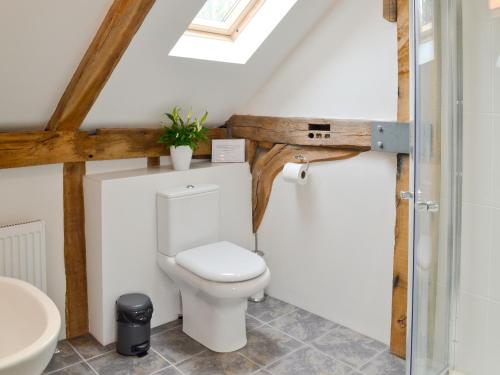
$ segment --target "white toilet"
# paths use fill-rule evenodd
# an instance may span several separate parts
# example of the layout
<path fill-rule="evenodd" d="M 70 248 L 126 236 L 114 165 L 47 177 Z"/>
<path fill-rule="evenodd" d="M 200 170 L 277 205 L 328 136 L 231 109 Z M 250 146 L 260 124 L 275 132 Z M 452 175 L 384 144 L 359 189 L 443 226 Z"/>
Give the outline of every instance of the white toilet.
<path fill-rule="evenodd" d="M 179 287 L 181 294 L 184 332 L 213 351 L 220 352 L 236 351 L 247 344 L 245 314 L 248 298 L 266 287 L 270 280 L 270 272 L 262 258 L 255 253 L 227 241 L 219 241 L 219 187 L 215 185 L 189 185 L 158 192 L 157 198 L 158 251 L 157 256 L 158 265 Z"/>

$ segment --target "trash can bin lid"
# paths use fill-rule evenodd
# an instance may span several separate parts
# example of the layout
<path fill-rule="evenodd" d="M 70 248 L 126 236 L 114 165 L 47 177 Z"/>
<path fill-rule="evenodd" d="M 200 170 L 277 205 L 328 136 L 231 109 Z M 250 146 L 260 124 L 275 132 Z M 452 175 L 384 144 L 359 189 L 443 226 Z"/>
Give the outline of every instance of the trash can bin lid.
<path fill-rule="evenodd" d="M 117 308 L 120 311 L 128 311 L 133 312 L 148 308 L 148 307 L 152 306 L 152 302 L 148 296 L 140 293 L 130 293 L 132 294 L 127 294 L 120 296 L 116 302 Z"/>

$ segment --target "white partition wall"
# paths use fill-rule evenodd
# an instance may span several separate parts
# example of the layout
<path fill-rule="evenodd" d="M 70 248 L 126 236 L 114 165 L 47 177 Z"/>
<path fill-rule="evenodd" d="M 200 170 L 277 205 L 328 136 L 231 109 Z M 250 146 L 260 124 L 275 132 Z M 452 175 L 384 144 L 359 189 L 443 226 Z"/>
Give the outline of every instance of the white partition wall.
<path fill-rule="evenodd" d="M 334 321 L 388 344 L 390 331 L 395 215 L 395 155 L 382 153 L 366 153 L 348 160 L 311 164 L 307 185 L 301 186 L 285 182 L 281 174 L 276 177 L 268 207 L 258 234 L 258 247 L 266 253 L 265 258 L 272 273 L 272 278 L 268 293 L 273 296 Z"/>
<path fill-rule="evenodd" d="M 152 321 L 152 327 L 176 319 L 179 312 L 179 296 L 177 288 L 156 265 L 156 192 L 167 188 L 181 185 L 207 183 L 220 185 L 221 198 L 221 239 L 230 241 L 249 249 L 254 249 L 251 219 L 251 177 L 248 164 L 222 164 L 196 163 L 190 171 L 173 171 L 168 168 L 134 170 L 91 175 L 86 176 L 84 181 L 86 238 L 87 244 L 87 268 L 89 303 L 89 316 L 90 332 L 104 345 L 115 341 L 115 301 L 121 294 L 135 292 L 145 293 L 151 297 L 155 309 Z"/>

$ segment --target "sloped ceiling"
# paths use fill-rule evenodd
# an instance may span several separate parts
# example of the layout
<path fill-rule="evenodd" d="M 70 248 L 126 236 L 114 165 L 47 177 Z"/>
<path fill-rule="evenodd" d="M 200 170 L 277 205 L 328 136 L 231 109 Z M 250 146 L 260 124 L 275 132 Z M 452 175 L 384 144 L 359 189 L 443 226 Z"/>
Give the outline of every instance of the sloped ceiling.
<path fill-rule="evenodd" d="M 367 119 L 393 121 L 397 119 L 398 82 L 397 23 L 387 22 L 382 16 L 384 2 L 371 0 L 338 0 L 320 21 L 294 49 L 293 53 L 289 55 L 272 77 L 238 112 L 256 115 L 292 116 L 355 119 Z"/>
<path fill-rule="evenodd" d="M 87 129 L 118 126 L 136 127 L 157 125 L 161 114 L 175 105 L 209 111 L 209 123 L 214 126 L 221 124 L 247 102 L 267 81 L 280 64 L 334 2 L 334 0 L 299 0 L 286 17 L 245 65 L 240 65 L 170 57 L 168 53 L 203 4 L 204 0 L 158 0 L 153 8 L 94 105 L 82 128 Z M 40 129 L 44 127 L 112 1 L 108 0 L 18 0 L 0 2 L 0 130 Z"/>
<path fill-rule="evenodd" d="M 113 0 L 46 0 L 42 1 L 32 0 L 16 0 L 14 1 L 0 1 L 0 125 L 2 130 L 21 128 L 41 128 L 48 121 L 72 75 Z"/>

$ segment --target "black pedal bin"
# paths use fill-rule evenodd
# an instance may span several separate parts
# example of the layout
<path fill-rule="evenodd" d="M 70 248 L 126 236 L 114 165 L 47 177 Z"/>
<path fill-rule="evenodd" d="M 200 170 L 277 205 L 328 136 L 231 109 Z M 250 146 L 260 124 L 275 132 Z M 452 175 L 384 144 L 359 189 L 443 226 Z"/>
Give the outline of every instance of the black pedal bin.
<path fill-rule="evenodd" d="M 150 324 L 153 311 L 153 306 L 149 297 L 143 294 L 134 293 L 120 296 L 116 302 L 117 324 L 117 340 L 116 347 L 119 354 L 130 356 L 138 356 L 145 355 L 150 347 L 150 333 L 151 329 Z"/>

